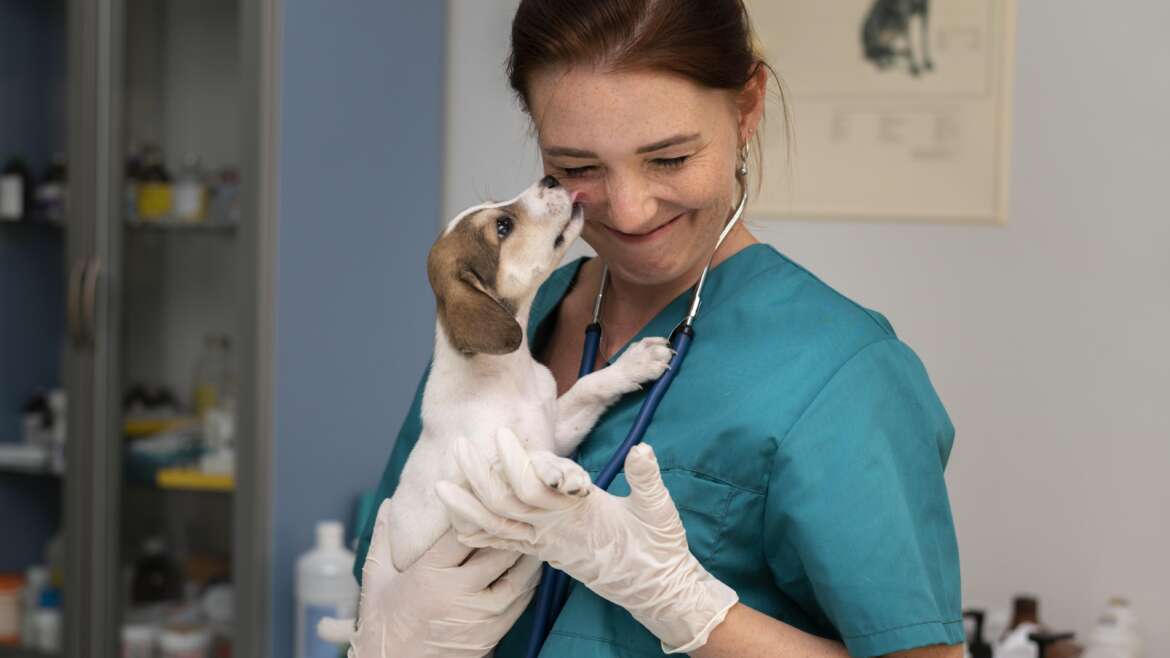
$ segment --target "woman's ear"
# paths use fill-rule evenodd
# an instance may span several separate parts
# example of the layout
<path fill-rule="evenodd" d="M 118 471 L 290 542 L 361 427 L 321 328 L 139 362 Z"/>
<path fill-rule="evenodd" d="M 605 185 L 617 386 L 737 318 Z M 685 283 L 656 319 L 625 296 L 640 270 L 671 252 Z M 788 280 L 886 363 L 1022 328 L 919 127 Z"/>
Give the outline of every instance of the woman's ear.
<path fill-rule="evenodd" d="M 736 105 L 738 114 L 739 144 L 746 144 L 756 133 L 764 113 L 769 69 L 763 61 L 757 61 L 750 76 L 744 86 L 738 93 L 736 99 Z"/>

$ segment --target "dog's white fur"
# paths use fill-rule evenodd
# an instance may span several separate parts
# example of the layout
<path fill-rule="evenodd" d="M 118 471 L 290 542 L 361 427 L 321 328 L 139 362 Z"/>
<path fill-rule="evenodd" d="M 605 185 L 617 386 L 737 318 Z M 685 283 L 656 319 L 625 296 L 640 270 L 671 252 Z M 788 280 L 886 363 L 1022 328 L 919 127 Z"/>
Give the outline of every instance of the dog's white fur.
<path fill-rule="evenodd" d="M 672 353 L 665 338 L 647 338 L 629 347 L 614 364 L 580 379 L 558 400 L 553 374 L 530 355 L 527 336 L 523 334 L 519 348 L 507 354 L 467 354 L 456 348 L 440 313 L 431 370 L 424 391 L 421 410 L 422 432 L 403 469 L 397 489 L 389 502 L 387 525 L 394 567 L 401 572 L 414 563 L 449 527 L 449 519 L 433 488 L 439 480 L 465 482 L 453 458 L 455 437 L 467 437 L 486 454 L 495 455 L 495 433 L 505 426 L 526 442 L 539 476 L 547 485 L 570 495 L 587 495 L 590 477 L 575 462 L 562 458 L 572 453 L 606 408 L 647 381 L 655 380 L 666 371 Z M 511 245 L 501 241 L 494 289 L 486 292 L 515 303 L 514 319 L 524 333 L 535 293 L 579 234 L 584 218 L 563 187 L 549 188 L 538 182 L 510 201 L 473 207 L 451 220 L 439 241 L 446 238 L 462 223 L 483 210 L 508 209 L 524 215 L 524 237 Z M 344 624 L 320 627 L 321 633 L 344 642 L 353 626 Z"/>

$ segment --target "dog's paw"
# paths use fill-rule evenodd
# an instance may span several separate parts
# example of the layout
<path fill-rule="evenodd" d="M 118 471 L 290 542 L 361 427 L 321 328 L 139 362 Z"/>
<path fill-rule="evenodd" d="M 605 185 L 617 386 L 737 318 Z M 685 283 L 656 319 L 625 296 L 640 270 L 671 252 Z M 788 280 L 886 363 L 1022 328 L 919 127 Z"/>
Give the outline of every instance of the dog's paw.
<path fill-rule="evenodd" d="M 529 454 L 537 476 L 548 486 L 565 495 L 580 497 L 588 496 L 592 483 L 589 474 L 576 463 L 569 459 L 560 457 L 550 452 L 538 451 Z"/>
<path fill-rule="evenodd" d="M 614 365 L 634 384 L 639 384 L 657 379 L 665 373 L 674 354 L 668 339 L 661 337 L 647 337 L 627 348 Z"/>

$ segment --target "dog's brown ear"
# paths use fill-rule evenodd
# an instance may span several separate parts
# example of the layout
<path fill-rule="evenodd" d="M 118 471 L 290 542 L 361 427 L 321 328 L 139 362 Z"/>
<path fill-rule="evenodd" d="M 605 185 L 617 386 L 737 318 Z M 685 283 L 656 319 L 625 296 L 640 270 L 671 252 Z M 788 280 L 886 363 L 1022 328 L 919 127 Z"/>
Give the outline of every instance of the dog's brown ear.
<path fill-rule="evenodd" d="M 491 289 L 498 263 L 489 246 L 476 239 L 476 235 L 450 236 L 441 238 L 431 250 L 428 260 L 428 277 L 435 293 L 438 318 L 448 338 L 455 348 L 464 354 L 488 354 L 499 355 L 514 352 L 520 347 L 523 338 L 522 329 L 514 317 L 514 310 L 504 301 L 498 298 Z"/>

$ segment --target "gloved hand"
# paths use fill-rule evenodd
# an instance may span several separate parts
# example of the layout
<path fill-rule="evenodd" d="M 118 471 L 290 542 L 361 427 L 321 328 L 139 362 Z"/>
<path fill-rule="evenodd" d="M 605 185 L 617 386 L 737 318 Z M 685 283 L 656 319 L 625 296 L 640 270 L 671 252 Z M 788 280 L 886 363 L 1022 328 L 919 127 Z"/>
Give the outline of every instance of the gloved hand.
<path fill-rule="evenodd" d="M 577 580 L 602 597 L 628 610 L 634 618 L 661 640 L 664 653 L 687 653 L 705 645 L 709 635 L 739 598 L 732 589 L 712 576 L 690 552 L 679 514 L 662 481 L 654 451 L 645 443 L 632 448 L 625 462 L 625 474 L 632 493 L 627 497 L 616 497 L 592 485 L 587 496 L 564 495 L 546 485 L 535 473 L 533 461 L 513 433 L 502 428 L 497 435 L 499 463 L 495 465 L 471 443 L 460 439 L 455 448 L 457 460 L 469 483 L 471 491 L 450 482 L 439 482 L 436 491 L 446 507 L 461 542 L 468 545 L 518 551 L 538 557 Z"/>
<path fill-rule="evenodd" d="M 363 569 L 363 585 L 359 602 L 357 627 L 350 637 L 349 658 L 380 658 L 391 655 L 397 658 L 481 658 L 488 655 L 528 605 L 540 578 L 540 560 L 511 551 L 489 548 L 473 549 L 459 543 L 453 530 L 449 530 L 405 572 L 397 571 L 392 560 L 387 532 L 387 501 L 383 501 L 377 516 L 369 550 Z"/>

